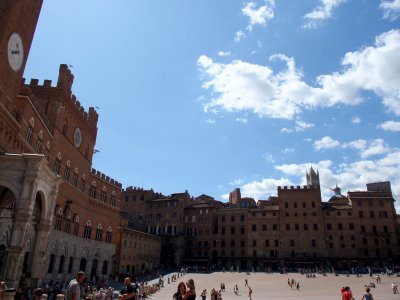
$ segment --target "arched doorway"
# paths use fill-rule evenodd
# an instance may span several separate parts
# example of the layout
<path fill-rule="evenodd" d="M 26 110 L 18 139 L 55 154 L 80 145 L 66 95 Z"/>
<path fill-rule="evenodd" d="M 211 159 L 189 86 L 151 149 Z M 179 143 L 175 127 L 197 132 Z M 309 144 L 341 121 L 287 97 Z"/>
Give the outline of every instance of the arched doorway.
<path fill-rule="evenodd" d="M 86 266 L 87 260 L 84 258 L 82 258 L 80 262 L 79 270 L 85 272 L 86 270 Z"/>
<path fill-rule="evenodd" d="M 0 186 L 0 233 L 1 231 L 0 240 L 0 278 L 5 278 L 6 267 L 8 248 L 10 244 L 10 240 L 12 235 L 12 231 L 14 227 L 14 214 L 16 202 L 16 199 L 13 192 L 8 188 L 4 186 Z"/>
<path fill-rule="evenodd" d="M 3 244 L 1 244 L 0 247 L 0 277 L 2 277 L 3 273 L 3 269 L 5 264 L 6 256 L 6 246 Z"/>
<path fill-rule="evenodd" d="M 92 264 L 90 275 L 90 279 L 94 280 L 94 282 L 98 281 L 96 280 L 98 275 L 97 272 L 98 265 L 98 261 L 97 259 L 93 259 Z"/>
<path fill-rule="evenodd" d="M 108 269 L 108 261 L 104 261 L 103 263 L 102 270 L 102 275 L 107 275 Z"/>

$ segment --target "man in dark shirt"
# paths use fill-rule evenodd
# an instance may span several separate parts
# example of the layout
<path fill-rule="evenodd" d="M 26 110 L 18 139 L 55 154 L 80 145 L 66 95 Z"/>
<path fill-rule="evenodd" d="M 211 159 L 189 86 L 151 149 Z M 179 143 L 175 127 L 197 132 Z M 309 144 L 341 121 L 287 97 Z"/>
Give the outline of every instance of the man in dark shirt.
<path fill-rule="evenodd" d="M 135 298 L 136 291 L 135 290 L 131 283 L 131 281 L 129 277 L 127 277 L 126 279 L 125 277 L 124 284 L 125 285 L 119 292 L 118 300 L 134 300 Z"/>

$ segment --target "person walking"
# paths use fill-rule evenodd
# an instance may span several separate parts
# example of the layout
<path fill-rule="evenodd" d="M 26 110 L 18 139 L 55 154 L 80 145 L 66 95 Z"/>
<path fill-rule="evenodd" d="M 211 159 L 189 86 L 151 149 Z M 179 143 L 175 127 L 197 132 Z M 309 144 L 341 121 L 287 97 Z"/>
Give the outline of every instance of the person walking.
<path fill-rule="evenodd" d="M 249 295 L 248 293 L 249 297 L 249 300 L 252 300 L 252 290 L 250 286 L 248 286 L 249 290 Z"/>
<path fill-rule="evenodd" d="M 68 285 L 66 289 L 66 291 L 65 300 L 80 300 L 80 284 L 84 281 L 86 276 L 84 272 L 83 271 L 79 271 L 76 276 L 76 278 L 71 280 Z"/>
<path fill-rule="evenodd" d="M 347 285 L 344 289 L 344 292 L 342 294 L 342 300 L 355 300 L 354 297 L 353 297 L 349 287 Z"/>
<path fill-rule="evenodd" d="M 361 300 L 374 300 L 374 299 L 371 293 L 370 294 L 370 289 L 368 286 L 366 289 L 366 293 L 362 296 Z"/>

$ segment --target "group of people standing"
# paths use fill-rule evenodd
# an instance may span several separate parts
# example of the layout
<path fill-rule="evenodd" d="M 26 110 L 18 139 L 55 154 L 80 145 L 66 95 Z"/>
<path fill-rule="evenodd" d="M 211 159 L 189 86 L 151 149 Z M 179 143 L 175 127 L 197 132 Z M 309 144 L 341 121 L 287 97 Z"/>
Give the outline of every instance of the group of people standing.
<path fill-rule="evenodd" d="M 173 296 L 173 300 L 195 300 L 196 298 L 196 294 L 194 281 L 193 279 L 189 279 L 186 283 L 186 284 L 183 282 L 179 282 L 177 291 Z"/>

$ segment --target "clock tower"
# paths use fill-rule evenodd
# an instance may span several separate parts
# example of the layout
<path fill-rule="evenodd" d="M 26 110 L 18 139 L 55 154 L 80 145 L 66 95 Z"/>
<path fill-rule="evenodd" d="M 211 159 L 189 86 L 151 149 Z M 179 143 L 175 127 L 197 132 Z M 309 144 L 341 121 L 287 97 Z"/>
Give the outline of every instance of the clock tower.
<path fill-rule="evenodd" d="M 6 107 L 10 107 L 10 102 L 13 102 L 16 98 L 21 82 L 32 41 L 39 16 L 43 0 L 1 0 L 0 3 L 0 103 Z"/>

